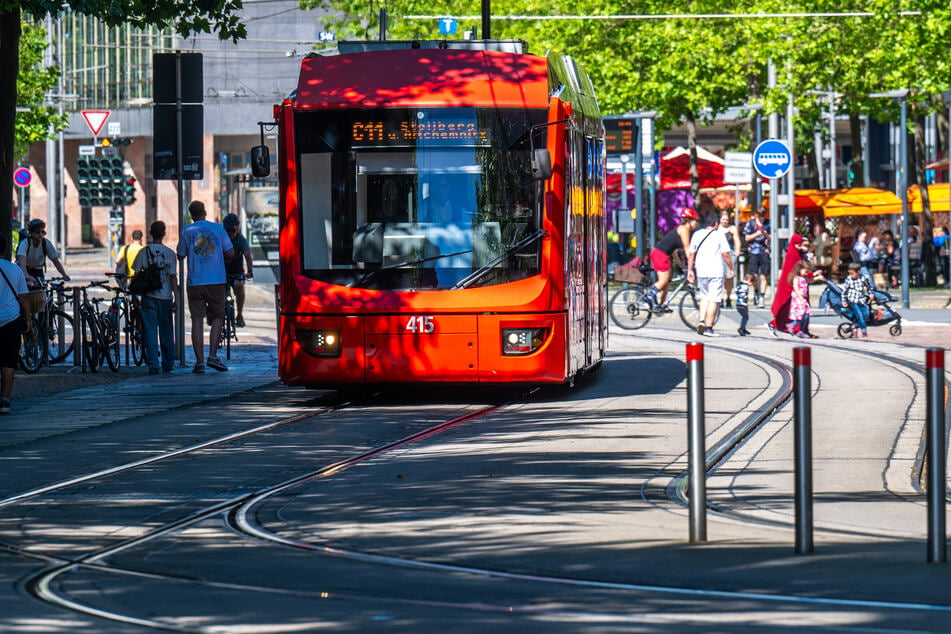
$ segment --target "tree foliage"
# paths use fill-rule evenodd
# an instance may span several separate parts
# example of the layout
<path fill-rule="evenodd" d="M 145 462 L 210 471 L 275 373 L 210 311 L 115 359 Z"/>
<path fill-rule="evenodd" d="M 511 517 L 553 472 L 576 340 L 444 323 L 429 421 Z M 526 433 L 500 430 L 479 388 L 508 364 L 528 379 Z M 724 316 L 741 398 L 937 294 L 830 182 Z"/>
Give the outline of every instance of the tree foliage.
<path fill-rule="evenodd" d="M 246 29 L 237 14 L 242 7 L 241 0 L 122 0 L 77 0 L 53 3 L 46 0 L 0 0 L 0 59 L 4 59 L 4 71 L 0 76 L 0 202 L 0 234 L 9 235 L 11 227 L 13 195 L 13 172 L 17 156 L 15 148 L 16 130 L 16 107 L 18 103 L 21 30 L 21 19 L 39 20 L 48 16 L 55 16 L 68 11 L 97 18 L 109 25 L 129 24 L 142 27 L 151 25 L 163 28 L 172 28 L 184 38 L 196 33 L 217 33 L 221 39 L 236 41 L 246 37 Z"/>
<path fill-rule="evenodd" d="M 15 142 L 14 157 L 23 156 L 31 144 L 51 138 L 51 134 L 68 127 L 68 116 L 59 114 L 56 107 L 44 103 L 47 93 L 56 86 L 61 70 L 55 66 L 44 66 L 44 53 L 47 47 L 46 32 L 43 27 L 24 22 L 19 45 L 20 60 L 17 81 L 17 108 L 28 110 L 16 112 Z"/>

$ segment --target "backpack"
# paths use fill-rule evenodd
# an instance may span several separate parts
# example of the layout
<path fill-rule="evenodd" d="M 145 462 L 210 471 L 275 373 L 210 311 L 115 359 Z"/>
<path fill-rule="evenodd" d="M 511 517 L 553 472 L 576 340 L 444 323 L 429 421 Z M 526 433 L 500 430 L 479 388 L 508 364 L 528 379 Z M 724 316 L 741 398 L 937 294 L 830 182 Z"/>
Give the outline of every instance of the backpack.
<path fill-rule="evenodd" d="M 151 250 L 147 246 L 146 249 L 147 266 L 136 273 L 129 282 L 129 290 L 133 293 L 141 295 L 161 289 L 163 285 L 161 268 L 154 262 Z"/>

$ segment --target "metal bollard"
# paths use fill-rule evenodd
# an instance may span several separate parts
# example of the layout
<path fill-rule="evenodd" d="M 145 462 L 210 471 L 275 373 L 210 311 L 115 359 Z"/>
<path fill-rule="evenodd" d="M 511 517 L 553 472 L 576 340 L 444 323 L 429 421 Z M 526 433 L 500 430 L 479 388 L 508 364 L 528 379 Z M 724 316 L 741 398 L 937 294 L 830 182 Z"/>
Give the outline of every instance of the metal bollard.
<path fill-rule="evenodd" d="M 689 342 L 686 346 L 688 401 L 688 466 L 690 543 L 707 542 L 706 523 L 705 458 L 705 437 L 704 422 L 705 414 L 704 399 L 703 344 Z"/>
<path fill-rule="evenodd" d="M 946 451 L 944 397 L 944 348 L 927 348 L 926 353 L 926 426 L 927 440 L 926 444 L 927 458 L 927 503 L 928 515 L 927 562 L 932 563 L 943 563 L 947 561 L 945 508 L 946 504 Z"/>
<path fill-rule="evenodd" d="M 81 301 L 80 288 L 72 288 L 72 295 L 73 317 L 73 368 L 80 368 L 84 371 L 85 356 L 82 354 L 85 348 L 84 337 L 84 328 L 82 327 L 80 305 Z"/>
<path fill-rule="evenodd" d="M 794 367 L 794 424 L 795 486 L 794 500 L 795 512 L 795 552 L 800 554 L 813 553 L 813 496 L 812 463 L 811 400 L 811 350 L 806 347 L 797 347 L 793 349 Z"/>

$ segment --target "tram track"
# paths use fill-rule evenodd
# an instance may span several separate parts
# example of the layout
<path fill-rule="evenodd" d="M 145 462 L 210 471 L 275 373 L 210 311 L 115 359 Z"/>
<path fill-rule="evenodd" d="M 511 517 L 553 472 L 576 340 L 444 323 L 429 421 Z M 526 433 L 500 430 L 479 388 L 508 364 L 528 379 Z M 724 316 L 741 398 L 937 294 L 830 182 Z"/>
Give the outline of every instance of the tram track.
<path fill-rule="evenodd" d="M 567 587 L 637 592 L 703 599 L 755 600 L 779 605 L 822 606 L 832 608 L 901 610 L 950 613 L 949 606 L 925 603 L 855 600 L 833 597 L 809 597 L 783 593 L 771 594 L 658 584 L 626 583 L 562 575 L 530 574 L 512 570 L 460 565 L 380 554 L 290 538 L 276 534 L 254 521 L 254 508 L 269 498 L 318 478 L 330 478 L 354 466 L 398 447 L 422 441 L 479 415 L 485 415 L 494 408 L 486 408 L 485 413 L 475 413 L 463 420 L 446 422 L 420 431 L 388 445 L 382 445 L 258 491 L 229 499 L 137 538 L 73 559 L 57 558 L 42 572 L 30 578 L 24 587 L 41 600 L 67 610 L 150 629 L 186 632 L 211 632 L 218 628 L 180 626 L 160 620 L 110 612 L 75 600 L 58 589 L 57 579 L 68 572 L 85 569 L 111 574 L 150 577 L 176 583 L 186 583 L 265 594 L 284 594 L 306 597 L 329 598 L 318 593 L 307 593 L 257 584 L 223 583 L 215 580 L 146 572 L 103 563 L 111 556 L 151 543 L 208 519 L 222 515 L 231 530 L 284 547 L 356 562 L 440 573 L 449 573 Z M 779 388 L 761 409 L 767 410 L 760 417 L 748 416 L 731 427 L 708 453 L 708 463 L 714 469 L 723 463 L 789 400 L 791 377 L 790 369 L 777 360 L 761 355 L 783 377 Z M 470 610 L 609 618 L 617 616 L 606 612 L 558 609 L 541 609 L 529 604 L 498 604 L 484 602 L 413 599 L 357 591 L 333 593 L 334 597 L 363 602 L 376 602 Z M 643 615 L 644 622 L 664 622 L 662 617 Z M 49 487 L 34 491 L 32 497 L 44 495 Z M 130 463 L 129 470 L 144 466 Z M 631 621 L 631 614 L 623 614 L 624 619 Z"/>
<path fill-rule="evenodd" d="M 29 551 L 10 544 L 0 543 L 0 550 L 18 556 L 44 561 L 45 567 L 22 582 L 24 592 L 49 605 L 74 612 L 115 622 L 158 630 L 187 632 L 210 631 L 203 628 L 179 627 L 169 623 L 101 609 L 70 598 L 57 589 L 57 580 L 65 574 L 86 568 L 103 572 L 135 575 L 148 574 L 103 563 L 108 558 L 137 547 L 142 547 L 219 515 L 229 516 L 237 508 L 270 492 L 276 493 L 317 478 L 328 477 L 345 469 L 397 448 L 423 441 L 462 424 L 487 415 L 499 409 L 502 405 L 490 405 L 424 428 L 393 441 L 381 444 L 355 455 L 293 477 L 281 482 L 210 505 L 140 535 L 77 557 L 57 557 Z M 0 500 L 0 508 L 6 507 L 84 483 L 133 471 L 162 461 L 200 451 L 308 419 L 340 408 L 335 407 L 298 415 L 144 459 L 127 463 L 42 487 Z M 151 575 L 156 578 L 184 580 L 171 575 Z M 203 581 L 187 579 L 190 584 Z"/>
<path fill-rule="evenodd" d="M 743 352 L 745 358 L 754 358 L 774 368 L 782 368 L 785 379 L 772 400 L 776 406 L 766 411 L 755 411 L 705 452 L 705 472 L 708 478 L 715 475 L 736 451 L 756 435 L 762 433 L 778 412 L 792 400 L 791 368 L 774 357 Z M 897 431 L 882 476 L 883 491 L 900 501 L 921 505 L 925 500 L 894 489 L 889 482 L 889 470 L 899 448 L 899 442 L 912 418 L 912 411 L 917 400 L 922 397 L 923 372 L 920 364 L 898 354 L 817 344 L 813 344 L 845 354 L 858 355 L 893 367 L 908 379 L 911 392 L 900 427 Z M 735 483 L 744 475 L 759 453 L 771 440 L 766 440 L 759 451 L 747 460 L 747 465 L 738 467 L 727 490 L 732 499 L 749 510 L 745 511 L 713 501 L 707 500 L 708 511 L 725 518 L 760 525 L 791 529 L 794 525 L 793 519 L 771 519 L 757 514 L 757 504 L 744 499 L 735 492 Z M 663 496 L 651 495 L 652 479 L 642 484 L 642 497 L 646 500 L 669 499 L 685 509 L 688 505 L 688 473 L 681 467 L 675 472 L 675 465 L 682 465 L 687 459 L 684 451 L 654 476 L 667 481 Z M 915 461 L 907 477 L 917 493 L 922 494 L 923 465 L 926 453 L 924 430 L 919 438 Z M 824 525 L 815 527 L 818 532 L 873 538 L 891 537 L 888 532 Z M 703 342 L 709 347 L 725 354 L 737 354 L 733 349 L 723 344 Z M 819 374 L 813 373 L 813 396 L 822 390 L 822 380 Z M 790 414 L 789 419 L 771 431 L 771 437 L 778 435 L 793 422 Z M 951 402 L 945 397 L 946 419 L 951 415 Z M 946 396 L 951 382 L 945 380 Z M 659 341 L 669 341 L 658 337 L 652 337 Z M 708 430 L 708 439 L 713 434 Z"/>

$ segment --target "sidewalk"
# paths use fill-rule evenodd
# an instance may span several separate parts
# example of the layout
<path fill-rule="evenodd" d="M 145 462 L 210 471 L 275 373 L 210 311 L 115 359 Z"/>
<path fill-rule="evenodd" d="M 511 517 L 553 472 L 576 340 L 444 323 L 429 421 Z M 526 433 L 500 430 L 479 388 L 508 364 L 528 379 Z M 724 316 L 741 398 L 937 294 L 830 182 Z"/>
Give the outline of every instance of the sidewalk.
<path fill-rule="evenodd" d="M 222 350 L 220 356 L 229 368 L 226 372 L 207 371 L 205 375 L 191 374 L 193 359 L 190 341 L 190 321 L 186 319 L 186 367 L 177 367 L 171 374 L 149 376 L 146 366 L 125 365 L 125 347 L 121 352 L 122 365 L 117 373 L 104 364 L 98 373 L 83 372 L 69 362 L 42 368 L 33 376 L 17 370 L 12 396 L 13 415 L 3 418 L 4 425 L 0 430 L 0 445 L 10 444 L 45 435 L 37 421 L 44 419 L 55 420 L 58 429 L 102 424 L 160 407 L 165 409 L 200 400 L 219 398 L 277 381 L 276 333 L 273 283 L 252 283 L 247 286 L 245 312 L 246 328 L 239 329 L 237 341 L 232 344 L 231 360 L 226 359 Z M 66 268 L 74 284 L 103 279 L 106 270 L 106 249 L 87 249 L 67 252 Z M 49 398 L 69 392 L 69 399 Z M 205 345 L 207 355 L 208 332 L 206 328 Z M 111 402 L 114 407 L 101 406 Z"/>

